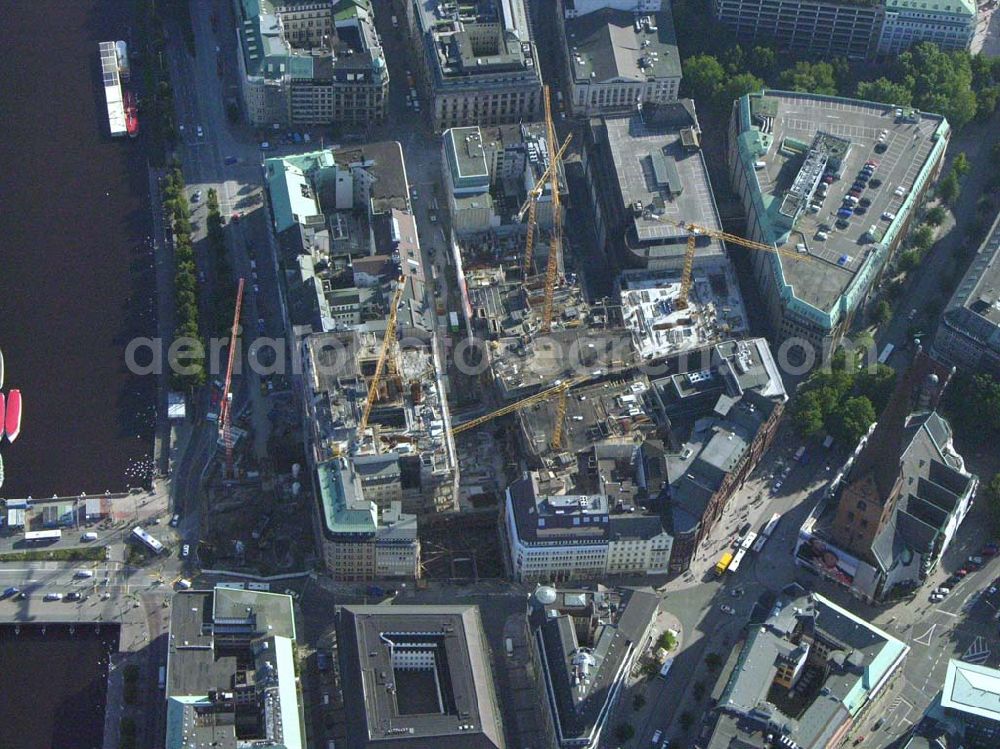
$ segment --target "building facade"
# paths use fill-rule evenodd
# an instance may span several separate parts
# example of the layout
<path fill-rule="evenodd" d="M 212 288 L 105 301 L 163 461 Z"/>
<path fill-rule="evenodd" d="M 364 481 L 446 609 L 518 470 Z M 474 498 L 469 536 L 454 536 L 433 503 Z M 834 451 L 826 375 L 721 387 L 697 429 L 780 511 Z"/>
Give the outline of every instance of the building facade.
<path fill-rule="evenodd" d="M 407 13 L 420 67 L 420 85 L 429 101 L 433 125 L 436 131 L 467 125 L 489 125 L 539 120 L 542 110 L 541 76 L 524 0 L 488 0 L 466 5 L 436 3 L 425 0 L 409 0 Z"/>
<path fill-rule="evenodd" d="M 387 108 L 389 77 L 380 40 L 375 27 L 372 4 L 368 0 L 237 0 L 239 42 L 238 47 L 241 92 L 247 120 L 253 127 L 327 125 L 332 123 L 365 124 L 382 122 Z"/>
<path fill-rule="evenodd" d="M 984 371 L 1000 379 L 1000 216 L 998 216 L 947 306 L 935 334 L 933 348 L 935 357 L 949 364 L 973 371 Z"/>
<path fill-rule="evenodd" d="M 916 42 L 931 41 L 946 49 L 969 49 L 978 15 L 973 0 L 950 0 L 932 5 L 913 0 L 713 0 L 716 19 L 732 29 L 742 41 L 776 41 L 778 45 L 796 53 L 818 56 L 843 56 L 853 59 L 869 59 L 879 55 L 897 55 Z"/>
<path fill-rule="evenodd" d="M 560 25 L 560 29 L 570 90 L 570 105 L 574 115 L 584 117 L 634 111 L 638 103 L 667 103 L 677 100 L 681 78 L 681 67 L 671 13 L 667 11 L 636 16 L 629 12 L 607 8 L 572 19 L 567 18 Z"/>
<path fill-rule="evenodd" d="M 672 541 L 664 529 L 658 515 L 623 513 L 611 506 L 607 494 L 579 495 L 545 495 L 540 492 L 536 473 L 532 472 L 507 487 L 505 498 L 504 530 L 513 578 L 521 581 L 562 581 L 600 578 L 610 574 L 666 574 Z"/>
<path fill-rule="evenodd" d="M 568 19 L 576 18 L 587 14 L 607 8 L 639 14 L 656 13 L 662 9 L 662 0 L 559 0 L 563 16 Z"/>
<path fill-rule="evenodd" d="M 342 581 L 361 581 L 391 578 L 415 579 L 420 577 L 420 543 L 417 537 L 417 523 L 414 515 L 402 513 L 400 503 L 392 501 L 387 509 L 380 509 L 376 502 L 365 496 L 362 479 L 350 458 L 338 458 L 319 464 L 316 469 L 317 500 L 316 505 L 316 519 L 323 560 L 332 577 Z"/>
<path fill-rule="evenodd" d="M 943 50 L 969 50 L 974 35 L 978 16 L 975 0 L 946 0 L 932 4 L 917 0 L 886 0 L 884 20 L 878 43 L 878 54 L 896 56 L 918 42 L 926 41 L 934 43 Z"/>

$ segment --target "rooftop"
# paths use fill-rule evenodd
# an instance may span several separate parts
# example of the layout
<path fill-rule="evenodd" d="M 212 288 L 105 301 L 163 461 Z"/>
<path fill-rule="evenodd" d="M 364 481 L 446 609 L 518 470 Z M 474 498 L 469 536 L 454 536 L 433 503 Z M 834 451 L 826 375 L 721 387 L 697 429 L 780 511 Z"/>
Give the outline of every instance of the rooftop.
<path fill-rule="evenodd" d="M 681 67 L 671 12 L 663 12 L 636 17 L 635 13 L 609 8 L 564 21 L 574 81 L 578 83 L 630 80 L 639 82 L 681 76 Z"/>
<path fill-rule="evenodd" d="M 626 327 L 630 329 L 634 346 L 642 360 L 658 359 L 709 345 L 720 340 L 743 336 L 748 332 L 749 326 L 734 269 L 725 257 L 718 255 L 714 264 L 704 259 L 692 271 L 692 285 L 688 295 L 688 308 L 680 310 L 675 307 L 681 288 L 681 270 L 651 271 L 625 271 L 620 278 L 622 313 Z"/>
<path fill-rule="evenodd" d="M 1000 670 L 993 668 L 950 659 L 942 691 L 941 704 L 943 708 L 953 710 L 1000 722 Z"/>
<path fill-rule="evenodd" d="M 351 687 L 343 690 L 348 727 L 345 747 L 356 749 L 367 747 L 401 747 L 455 749 L 498 749 L 505 746 L 490 664 L 490 656 L 477 607 L 466 605 L 446 606 L 395 605 L 391 606 L 344 606 L 337 609 L 338 637 L 342 683 Z"/>
<path fill-rule="evenodd" d="M 518 81 L 537 87 L 539 80 L 534 47 L 531 40 L 528 16 L 523 0 L 473 0 L 463 3 L 443 3 L 436 0 L 414 0 L 419 35 L 424 37 L 426 53 L 432 61 L 430 69 L 438 85 L 474 87 L 483 85 L 483 79 L 494 83 L 498 78 L 507 82 Z"/>
<path fill-rule="evenodd" d="M 996 355 L 1000 357 L 1000 216 L 998 216 L 985 240 L 977 252 L 944 313 L 944 324 L 955 328 L 976 341 L 979 345 L 989 349 Z"/>
<path fill-rule="evenodd" d="M 324 532 L 328 537 L 342 539 L 376 537 L 381 540 L 415 541 L 417 534 L 417 521 L 415 515 L 400 513 L 398 507 L 392 507 L 381 515 L 375 503 L 364 498 L 361 485 L 361 477 L 354 466 L 354 456 L 329 460 L 317 466 L 318 484 L 318 499 L 324 524 Z M 368 456 L 360 456 L 362 460 L 362 470 L 368 470 L 371 466 Z"/>
<path fill-rule="evenodd" d="M 615 703 L 630 668 L 639 654 L 638 647 L 644 640 L 658 609 L 659 601 L 655 593 L 638 590 L 622 591 L 577 589 L 559 590 L 542 586 L 529 599 L 529 621 L 543 666 L 541 675 L 555 723 L 558 743 L 576 741 L 581 746 L 599 736 L 609 718 L 609 706 Z"/>
<path fill-rule="evenodd" d="M 625 207 L 637 206 L 633 220 L 633 234 L 641 247 L 660 242 L 670 247 L 648 251 L 683 256 L 688 233 L 685 229 L 659 220 L 688 222 L 716 230 L 722 229 L 703 156 L 699 150 L 688 150 L 682 143 L 682 130 L 691 127 L 699 128 L 692 101 L 684 100 L 672 104 L 644 107 L 644 114 L 604 119 L 603 124 L 614 165 L 620 195 Z M 698 258 L 722 253 L 721 245 L 715 240 L 699 244 Z"/>
<path fill-rule="evenodd" d="M 850 289 L 854 298 L 874 279 L 886 258 L 886 249 L 906 226 L 916 198 L 945 149 L 949 127 L 940 115 L 898 110 L 886 104 L 771 90 L 740 99 L 739 160 L 753 188 L 760 190 L 751 197 L 759 215 L 762 241 L 809 257 L 809 262 L 788 261 L 773 253 L 771 263 L 794 297 L 833 320 L 850 311 L 838 305 Z M 878 162 L 872 178 L 882 181 L 879 187 L 864 186 L 859 197 L 869 203 L 860 214 L 854 211 L 838 226 L 838 211 L 868 160 Z M 883 130 L 887 151 L 878 154 L 874 148 Z M 827 174 L 835 178 L 828 188 L 819 188 Z"/>

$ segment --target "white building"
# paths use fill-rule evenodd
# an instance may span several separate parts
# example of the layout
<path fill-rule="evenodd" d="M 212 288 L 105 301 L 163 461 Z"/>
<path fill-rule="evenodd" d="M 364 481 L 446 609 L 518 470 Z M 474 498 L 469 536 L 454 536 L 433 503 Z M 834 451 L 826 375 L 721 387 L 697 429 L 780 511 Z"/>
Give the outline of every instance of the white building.
<path fill-rule="evenodd" d="M 505 503 L 505 530 L 512 576 L 519 581 L 562 581 L 600 577 L 610 574 L 666 574 L 673 540 L 663 527 L 659 515 L 622 511 L 611 507 L 606 494 L 574 495 L 539 495 L 537 474 L 530 473 L 507 488 Z"/>
<path fill-rule="evenodd" d="M 574 115 L 583 116 L 627 112 L 635 109 L 638 102 L 649 103 L 665 103 L 677 100 L 681 78 L 681 66 L 671 14 L 666 12 L 638 16 L 627 11 L 606 8 L 599 11 L 564 20 L 561 29 L 566 57 L 567 77 L 571 87 L 571 106 Z"/>
<path fill-rule="evenodd" d="M 932 4 L 919 0 L 886 0 L 885 14 L 878 45 L 878 54 L 895 55 L 900 54 L 917 42 L 926 41 L 935 43 L 943 50 L 968 50 L 974 35 L 977 21 L 977 10 L 974 0 L 940 0 Z"/>
<path fill-rule="evenodd" d="M 562 4 L 564 17 L 568 19 L 578 17 L 606 8 L 637 13 L 652 13 L 659 12 L 662 8 L 662 0 L 563 0 Z"/>

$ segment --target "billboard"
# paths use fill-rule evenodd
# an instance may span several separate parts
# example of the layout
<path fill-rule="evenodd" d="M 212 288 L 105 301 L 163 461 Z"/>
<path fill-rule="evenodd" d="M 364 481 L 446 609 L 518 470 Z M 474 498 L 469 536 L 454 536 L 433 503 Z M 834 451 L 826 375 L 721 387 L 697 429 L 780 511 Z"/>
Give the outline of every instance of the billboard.
<path fill-rule="evenodd" d="M 800 530 L 795 555 L 797 563 L 808 567 L 822 575 L 849 586 L 853 584 L 859 565 L 859 560 L 836 547 L 815 536 L 804 528 Z"/>

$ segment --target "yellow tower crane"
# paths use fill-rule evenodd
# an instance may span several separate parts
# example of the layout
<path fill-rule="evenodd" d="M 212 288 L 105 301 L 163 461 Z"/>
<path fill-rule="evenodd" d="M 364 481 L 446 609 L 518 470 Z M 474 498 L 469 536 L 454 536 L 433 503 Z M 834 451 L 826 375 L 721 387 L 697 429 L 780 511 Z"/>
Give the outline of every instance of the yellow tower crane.
<path fill-rule="evenodd" d="M 531 273 L 534 242 L 537 229 L 536 216 L 538 199 L 543 192 L 545 183 L 549 180 L 549 174 L 554 165 L 550 160 L 550 162 L 529 193 L 528 198 L 522 206 L 516 217 L 518 222 L 523 221 L 526 211 L 528 215 L 526 241 L 524 259 L 524 274 L 526 278 Z M 560 161 L 572 138 L 572 134 L 569 134 L 556 154 L 556 159 Z"/>
<path fill-rule="evenodd" d="M 362 417 L 358 425 L 357 437 L 359 442 L 363 439 L 364 433 L 367 428 L 370 415 L 377 396 L 378 388 L 387 359 L 395 340 L 397 313 L 405 286 L 405 279 L 401 276 L 398 280 L 398 285 L 391 302 L 381 349 L 375 372 L 371 381 Z"/>
<path fill-rule="evenodd" d="M 550 245 L 545 282 L 545 291 L 542 323 L 539 331 L 544 335 L 550 333 L 553 314 L 553 297 L 558 274 L 562 240 L 562 223 L 558 171 L 556 167 L 556 136 L 552 117 L 549 87 L 544 88 L 544 104 L 550 167 L 549 171 L 553 218 Z"/>
<path fill-rule="evenodd" d="M 563 424 L 566 412 L 566 395 L 569 389 L 584 382 L 587 378 L 577 378 L 564 381 L 552 387 L 490 413 L 452 427 L 452 434 L 455 435 L 482 425 L 502 416 L 517 412 L 533 405 L 544 402 L 553 397 L 558 397 L 555 423 L 553 429 L 551 444 L 554 449 L 562 448 Z"/>
<path fill-rule="evenodd" d="M 697 237 L 705 236 L 733 243 L 749 249 L 773 253 L 799 261 L 804 260 L 813 260 L 814 258 L 806 253 L 801 253 L 748 239 L 719 230 L 712 229 L 688 222 L 679 220 L 656 216 L 655 219 L 663 223 L 679 227 L 687 231 L 688 235 L 681 280 L 681 287 L 680 292 L 674 304 L 676 309 L 686 309 L 689 304 L 688 298 L 692 284 L 693 266 Z"/>

